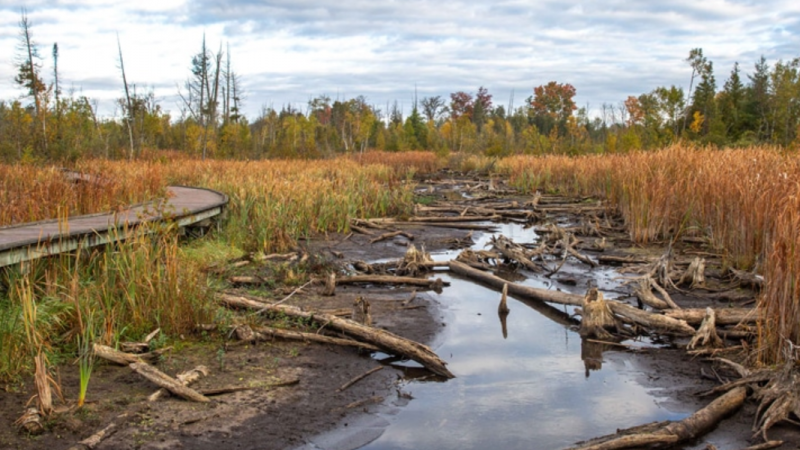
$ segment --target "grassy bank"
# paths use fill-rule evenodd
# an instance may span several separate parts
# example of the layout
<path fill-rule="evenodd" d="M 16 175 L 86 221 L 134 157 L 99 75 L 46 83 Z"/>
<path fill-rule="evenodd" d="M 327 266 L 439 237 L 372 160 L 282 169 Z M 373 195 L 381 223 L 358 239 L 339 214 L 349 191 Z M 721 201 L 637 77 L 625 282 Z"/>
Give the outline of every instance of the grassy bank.
<path fill-rule="evenodd" d="M 367 156 L 321 161 L 270 161 L 248 162 L 203 161 L 183 158 L 128 162 L 97 160 L 80 162 L 71 169 L 100 176 L 96 181 L 75 183 L 64 177 L 59 168 L 18 165 L 0 167 L 3 175 L 0 196 L 23 199 L 5 221 L 13 223 L 113 210 L 117 205 L 132 203 L 159 196 L 168 184 L 204 186 L 227 193 L 231 199 L 224 227 L 208 241 L 187 247 L 180 245 L 177 230 L 162 225 L 143 235 L 111 247 L 37 261 L 23 268 L 5 269 L 0 280 L 0 380 L 10 381 L 32 371 L 34 356 L 44 353 L 52 364 L 78 356 L 87 341 L 114 345 L 121 341 L 135 341 L 159 326 L 167 336 L 190 335 L 198 324 L 212 321 L 217 311 L 207 294 L 207 277 L 203 270 L 213 260 L 249 252 L 272 252 L 289 250 L 302 238 L 318 233 L 348 231 L 350 218 L 408 214 L 412 206 L 412 185 L 405 182 L 418 170 L 431 170 L 437 162 L 429 152 L 394 155 L 374 153 Z"/>

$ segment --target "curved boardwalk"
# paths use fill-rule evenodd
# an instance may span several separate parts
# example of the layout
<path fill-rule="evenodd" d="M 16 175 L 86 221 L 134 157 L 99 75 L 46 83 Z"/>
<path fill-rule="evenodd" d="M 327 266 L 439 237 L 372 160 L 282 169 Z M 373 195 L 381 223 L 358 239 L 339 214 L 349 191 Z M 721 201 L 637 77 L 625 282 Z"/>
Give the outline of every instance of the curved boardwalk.
<path fill-rule="evenodd" d="M 29 223 L 0 228 L 0 267 L 7 266 L 42 257 L 74 250 L 102 245 L 125 238 L 142 223 L 169 220 L 175 221 L 180 227 L 205 225 L 209 219 L 222 214 L 229 198 L 224 194 L 209 189 L 177 186 L 169 186 L 168 191 L 168 198 L 128 208 L 117 212 L 71 217 L 66 224 L 53 220 Z"/>

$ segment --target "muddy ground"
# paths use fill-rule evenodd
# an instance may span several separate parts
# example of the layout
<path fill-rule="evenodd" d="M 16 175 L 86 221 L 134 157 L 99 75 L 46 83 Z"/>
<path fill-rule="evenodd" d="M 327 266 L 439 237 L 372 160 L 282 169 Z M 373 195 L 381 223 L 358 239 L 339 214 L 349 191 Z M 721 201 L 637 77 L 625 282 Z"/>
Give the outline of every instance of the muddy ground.
<path fill-rule="evenodd" d="M 363 424 L 369 413 L 403 404 L 397 401 L 406 397 L 398 380 L 410 375 L 390 365 L 341 392 L 336 392 L 345 382 L 379 365 L 375 359 L 354 349 L 329 345 L 280 341 L 252 343 L 238 342 L 228 328 L 202 332 L 174 343 L 176 347 L 157 366 L 171 375 L 205 364 L 210 374 L 192 386 L 199 389 L 236 385 L 254 389 L 215 397 L 210 404 L 192 403 L 170 397 L 152 403 L 145 399 L 157 388 L 127 368 L 99 362 L 92 375 L 85 408 L 57 415 L 46 421 L 46 432 L 36 437 L 17 432 L 13 424 L 34 392 L 32 379 L 25 386 L 10 388 L 0 394 L 0 449 L 66 449 L 113 423 L 110 433 L 95 449 L 155 449 L 166 448 L 209 449 L 235 448 L 258 449 L 317 448 L 354 448 L 370 440 L 371 433 L 381 432 L 367 427 L 353 433 L 341 432 L 319 436 L 328 430 L 345 430 L 352 424 Z M 350 309 L 355 298 L 362 295 L 371 302 L 373 325 L 436 348 L 437 333 L 445 326 L 443 313 L 433 296 L 419 290 L 413 303 L 418 309 L 401 309 L 400 304 L 411 296 L 411 287 L 339 286 L 334 297 L 318 296 L 321 286 L 313 285 L 295 295 L 285 303 L 313 309 Z M 680 345 L 632 355 L 621 348 L 607 350 L 602 358 L 628 361 L 642 369 L 641 385 L 658 390 L 664 401 L 700 408 L 709 401 L 694 395 L 717 385 L 711 364 L 701 358 L 691 358 Z M 370 245 L 371 236 L 356 233 L 348 236 L 332 234 L 301 242 L 300 248 L 325 270 L 346 266 L 346 262 L 401 258 L 411 241 L 402 236 Z M 747 447 L 756 406 L 749 401 L 743 410 L 726 421 L 704 439 L 683 448 L 703 449 L 712 442 L 721 450 Z M 414 236 L 413 244 L 434 251 L 450 248 L 465 238 L 470 231 L 428 226 L 403 227 Z M 604 254 L 629 255 L 660 255 L 664 246 L 642 249 L 631 245 L 622 229 L 607 238 L 615 244 Z M 74 403 L 78 390 L 78 367 L 66 363 L 57 370 L 67 403 Z M 438 180 L 419 195 L 423 203 L 462 198 L 451 193 L 459 187 Z M 232 286 L 229 292 L 282 299 L 295 289 L 297 285 L 263 288 Z M 731 298 L 712 300 L 675 296 L 676 302 L 686 307 L 728 304 L 748 304 L 747 293 Z M 769 437 L 786 441 L 782 449 L 799 448 L 800 436 L 795 429 L 781 425 L 772 430 Z M 269 275 L 275 271 L 265 264 L 253 264 L 214 275 L 224 278 L 233 275 Z M 498 202 L 498 187 L 486 185 L 493 190 L 479 194 L 470 190 L 474 205 Z M 678 255 L 707 253 L 707 249 L 690 241 L 675 249 Z M 566 212 L 550 218 L 566 225 L 580 220 Z M 561 281 L 580 286 L 588 284 L 584 278 Z M 277 388 L 272 385 L 291 380 L 300 380 L 297 384 Z M 233 322 L 243 324 L 256 320 L 240 317 Z M 522 204 L 529 199 L 517 198 Z"/>

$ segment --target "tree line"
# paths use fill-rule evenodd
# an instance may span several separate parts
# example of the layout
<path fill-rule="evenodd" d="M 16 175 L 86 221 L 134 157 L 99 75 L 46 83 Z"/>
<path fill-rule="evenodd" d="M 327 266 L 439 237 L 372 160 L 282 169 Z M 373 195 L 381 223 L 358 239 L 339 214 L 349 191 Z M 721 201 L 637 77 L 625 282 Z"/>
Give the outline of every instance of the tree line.
<path fill-rule="evenodd" d="M 429 150 L 441 153 L 460 151 L 495 155 L 560 153 L 564 154 L 614 153 L 662 147 L 681 140 L 719 146 L 748 146 L 761 143 L 797 148 L 800 123 L 800 58 L 768 64 L 763 56 L 746 75 L 737 62 L 720 88 L 717 83 L 713 64 L 699 48 L 691 50 L 687 59 L 688 91 L 679 86 L 659 87 L 616 104 L 603 104 L 595 117 L 575 104 L 576 87 L 554 81 L 536 87 L 519 107 L 510 99 L 507 106 L 497 104 L 486 88 L 480 86 L 475 93 L 455 92 L 447 96 L 415 97 L 410 113 L 405 115 L 396 102 L 380 107 L 361 97 L 334 100 L 324 95 L 310 100 L 303 111 L 289 105 L 278 109 L 265 107 L 256 118 L 248 119 L 241 112 L 243 97 L 242 80 L 232 67 L 230 50 L 210 50 L 204 37 L 199 52 L 191 57 L 188 77 L 179 91 L 180 113 L 175 118 L 164 111 L 152 91 L 141 92 L 127 81 L 121 43 L 118 63 L 124 95 L 117 103 L 123 119 L 98 118 L 96 102 L 84 96 L 63 95 L 58 70 L 58 44 L 52 45 L 52 74 L 43 73 L 41 50 L 33 38 L 31 23 L 23 10 L 19 25 L 20 32 L 15 81 L 23 94 L 17 99 L 0 101 L 0 159 L 7 161 L 61 160 L 92 156 L 132 158 L 144 150 L 172 149 L 199 157 L 252 159 L 267 158 L 316 158 L 375 149 L 392 151 Z"/>

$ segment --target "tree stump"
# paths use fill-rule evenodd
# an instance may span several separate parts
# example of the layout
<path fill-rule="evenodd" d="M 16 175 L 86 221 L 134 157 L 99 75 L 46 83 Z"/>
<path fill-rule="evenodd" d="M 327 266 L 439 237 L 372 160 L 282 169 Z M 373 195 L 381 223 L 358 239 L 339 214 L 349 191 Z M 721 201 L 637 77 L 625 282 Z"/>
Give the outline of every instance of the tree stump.
<path fill-rule="evenodd" d="M 580 335 L 585 338 L 593 338 L 603 340 L 613 339 L 613 335 L 607 331 L 607 329 L 616 328 L 616 320 L 610 308 L 604 299 L 602 293 L 598 289 L 594 287 L 588 290 L 584 298 L 582 310 L 583 314 L 580 330 Z"/>

